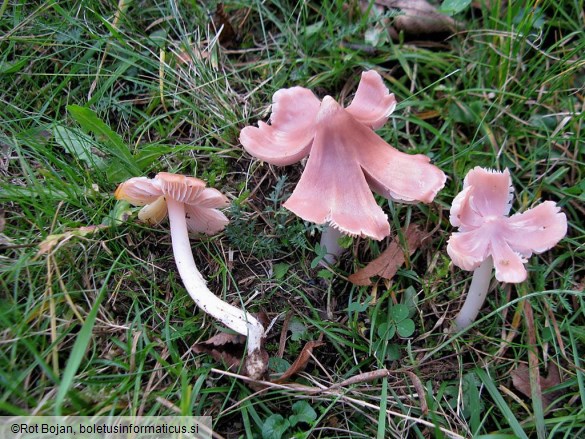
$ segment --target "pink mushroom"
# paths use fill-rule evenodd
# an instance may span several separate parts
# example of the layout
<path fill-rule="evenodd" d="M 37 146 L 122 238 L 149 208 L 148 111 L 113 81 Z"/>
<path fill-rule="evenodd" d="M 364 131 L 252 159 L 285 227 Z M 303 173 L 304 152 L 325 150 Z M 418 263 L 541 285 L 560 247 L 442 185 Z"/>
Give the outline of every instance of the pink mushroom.
<path fill-rule="evenodd" d="M 397 151 L 372 131 L 384 124 L 397 105 L 394 95 L 389 93 L 380 75 L 374 71 L 363 72 L 354 100 L 347 108 L 342 108 L 332 97 L 327 96 L 321 101 L 308 89 L 300 87 L 279 90 L 274 94 L 270 124 L 259 122 L 257 127 L 247 126 L 241 131 L 240 140 L 244 148 L 252 155 L 271 164 L 282 166 L 292 164 L 308 156 L 304 171 L 293 193 L 283 206 L 305 220 L 320 224 L 328 224 L 322 236 L 322 243 L 330 255 L 326 261 L 332 263 L 341 252 L 336 242 L 341 233 L 380 240 L 391 233 L 386 214 L 376 202 L 371 190 L 387 198 L 407 202 L 431 202 L 447 180 L 444 173 L 431 163 L 428 157 L 420 154 L 410 155 Z"/>
<path fill-rule="evenodd" d="M 541 253 L 553 247 L 567 234 L 567 217 L 553 201 L 546 201 L 522 213 L 508 216 L 511 208 L 513 187 L 510 174 L 507 168 L 502 172 L 475 167 L 465 176 L 463 189 L 454 199 L 450 213 L 450 223 L 460 230 L 452 234 L 448 242 L 447 251 L 454 264 L 464 270 L 475 270 L 465 303 L 455 321 L 459 330 L 468 327 L 475 319 L 487 295 L 494 265 L 496 278 L 499 282 L 516 283 L 523 282 L 528 275 L 524 265 L 533 253 Z"/>
<path fill-rule="evenodd" d="M 221 300 L 208 289 L 205 281 L 196 266 L 191 249 L 188 232 L 212 234 L 221 231 L 229 221 L 224 214 L 216 209 L 228 205 L 228 199 L 216 189 L 206 188 L 204 182 L 196 178 L 162 172 L 151 179 L 144 177 L 135 177 L 119 185 L 115 193 L 115 197 L 143 207 L 138 215 L 141 220 L 154 224 L 160 223 L 168 214 L 169 218 L 173 252 L 180 276 L 188 293 L 199 307 L 237 333 L 248 336 L 248 356 L 246 365 L 249 376 L 260 377 L 265 369 L 260 351 L 264 330 L 262 324 L 250 314 Z"/>

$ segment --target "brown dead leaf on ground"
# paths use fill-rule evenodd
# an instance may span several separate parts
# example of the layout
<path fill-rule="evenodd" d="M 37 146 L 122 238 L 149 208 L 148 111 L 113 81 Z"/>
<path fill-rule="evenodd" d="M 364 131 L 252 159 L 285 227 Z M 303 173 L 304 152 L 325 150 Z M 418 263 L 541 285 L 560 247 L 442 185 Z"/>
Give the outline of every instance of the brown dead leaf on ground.
<path fill-rule="evenodd" d="M 220 333 L 203 342 L 194 344 L 192 348 L 195 353 L 205 353 L 209 355 L 218 362 L 223 364 L 228 370 L 237 371 L 245 354 L 245 349 L 246 337 L 239 334 Z"/>
<path fill-rule="evenodd" d="M 212 17 L 212 24 L 217 36 L 217 41 L 223 48 L 231 48 L 239 44 L 240 40 L 237 32 L 232 24 L 232 21 L 226 12 L 222 3 L 218 3 L 215 11 Z M 218 66 L 213 53 L 212 44 L 215 39 L 205 42 L 210 47 L 205 47 L 204 43 L 199 46 L 194 44 L 187 49 L 182 50 L 176 54 L 176 63 L 183 65 L 191 65 L 200 62 L 209 62 L 217 70 Z"/>
<path fill-rule="evenodd" d="M 356 285 L 363 286 L 368 286 L 372 284 L 370 277 L 379 276 L 389 280 L 393 278 L 397 271 L 405 262 L 405 255 L 398 238 L 396 236 L 385 251 L 363 268 L 348 277 L 349 281 Z M 417 225 L 410 225 L 404 233 L 409 254 L 412 255 L 418 248 L 422 242 L 423 233 Z"/>
<path fill-rule="evenodd" d="M 395 16 L 386 17 L 382 19 L 382 24 L 387 30 L 393 40 L 398 40 L 401 31 L 407 39 L 436 40 L 441 40 L 450 35 L 454 34 L 457 30 L 463 28 L 462 24 L 457 22 L 449 16 L 439 12 L 437 8 L 425 0 L 376 0 L 370 9 L 370 1 L 363 0 L 359 3 L 363 12 L 370 10 L 370 15 L 377 15 L 384 14 L 388 12 L 396 12 Z"/>
<path fill-rule="evenodd" d="M 195 63 L 195 61 L 206 61 L 210 59 L 211 55 L 209 51 L 205 50 L 191 49 L 193 50 L 184 50 L 176 54 L 177 62 L 180 64 L 190 65 Z"/>
<path fill-rule="evenodd" d="M 560 395 L 559 391 L 551 392 L 547 392 L 547 390 L 561 383 L 559 371 L 557 366 L 555 363 L 549 362 L 548 369 L 548 374 L 546 378 L 540 376 L 540 381 L 542 392 L 542 398 L 545 409 L 551 405 Z M 531 398 L 532 394 L 530 382 L 530 374 L 529 367 L 523 364 L 518 366 L 515 370 L 511 372 L 513 386 L 526 397 Z"/>
<path fill-rule="evenodd" d="M 324 345 L 326 343 L 319 341 L 308 341 L 305 345 L 297 358 L 285 373 L 278 378 L 272 381 L 278 383 L 282 383 L 286 381 L 291 377 L 295 375 L 305 369 L 311 357 L 313 349 L 320 346 Z"/>
<path fill-rule="evenodd" d="M 107 225 L 102 224 L 98 225 L 84 226 L 74 229 L 73 229 L 61 234 L 52 234 L 46 237 L 39 245 L 39 249 L 35 257 L 35 259 L 45 254 L 48 254 L 65 243 L 74 238 L 84 238 L 97 232 L 97 231 L 110 227 Z"/>
<path fill-rule="evenodd" d="M 213 346 L 217 347 L 222 346 L 229 344 L 236 345 L 244 345 L 246 341 L 246 336 L 240 334 L 236 334 L 220 332 L 207 340 L 201 343 L 195 344 L 194 346 L 202 345 Z"/>
<path fill-rule="evenodd" d="M 503 10 L 507 7 L 508 0 L 480 0 L 478 1 L 473 1 L 470 5 L 474 8 L 481 9 L 484 7 L 488 9 L 488 10 L 495 7 L 498 7 Z"/>
<path fill-rule="evenodd" d="M 237 43 L 238 37 L 237 33 L 231 23 L 230 17 L 228 15 L 225 11 L 222 3 L 218 3 L 216 9 L 215 13 L 213 17 L 213 22 L 217 33 L 218 31 L 218 39 L 220 44 L 225 47 L 229 47 Z"/>
<path fill-rule="evenodd" d="M 224 364 L 227 369 L 231 371 L 238 371 L 244 375 L 254 379 L 259 379 L 263 380 L 267 378 L 265 375 L 267 371 L 269 356 L 262 346 L 257 356 L 252 359 L 248 358 L 246 354 L 246 336 L 239 334 L 226 333 L 220 332 L 207 340 L 193 345 L 192 350 L 196 353 L 204 353 L 209 355 L 218 362 Z M 251 376 L 248 372 L 248 360 L 261 363 L 264 371 L 264 376 Z M 261 312 L 255 315 L 266 329 L 269 320 L 265 313 Z M 245 360 L 242 366 L 242 359 Z"/>

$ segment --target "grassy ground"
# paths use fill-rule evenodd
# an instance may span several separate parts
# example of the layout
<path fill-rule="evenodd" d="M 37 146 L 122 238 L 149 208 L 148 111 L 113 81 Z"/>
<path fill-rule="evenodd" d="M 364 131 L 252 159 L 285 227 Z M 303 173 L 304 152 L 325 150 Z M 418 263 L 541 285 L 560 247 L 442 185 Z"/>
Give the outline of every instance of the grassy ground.
<path fill-rule="evenodd" d="M 373 48 L 364 39 L 375 25 L 347 2 L 225 2 L 225 14 L 238 35 L 218 38 L 215 5 L 206 2 L 140 1 L 28 2 L 4 0 L 0 7 L 0 412 L 7 414 L 213 415 L 215 432 L 228 437 L 346 437 L 585 437 L 583 248 L 584 224 L 584 29 L 583 0 L 510 2 L 513 6 L 481 1 L 456 16 L 466 28 L 442 44 L 385 43 Z M 392 204 L 380 199 L 395 232 L 409 222 L 434 232 L 388 285 L 380 281 L 376 288 L 352 286 L 345 277 L 378 255 L 388 243 L 355 239 L 333 274 L 312 267 L 319 230 L 280 207 L 300 175 L 300 165 L 281 168 L 259 163 L 243 151 L 237 139 L 240 128 L 267 119 L 272 95 L 278 88 L 301 85 L 349 102 L 362 70 L 376 68 L 399 101 L 399 108 L 378 134 L 403 151 L 428 154 L 450 178 L 432 206 Z M 168 231 L 138 223 L 134 210 L 112 198 L 116 185 L 131 175 L 153 175 L 161 170 L 199 176 L 229 196 L 231 225 L 218 236 L 192 239 L 194 256 L 213 291 L 273 320 L 266 347 L 271 357 L 271 373 L 281 371 L 296 359 L 306 341 L 323 339 L 304 372 L 287 383 L 256 392 L 210 357 L 192 352 L 191 346 L 217 333 L 218 325 L 196 309 L 183 288 L 173 262 Z M 449 235 L 448 209 L 467 171 L 475 165 L 512 170 L 516 190 L 513 211 L 522 211 L 544 199 L 557 201 L 569 219 L 569 235 L 553 250 L 529 259 L 529 280 L 520 286 L 498 285 L 489 297 L 476 325 L 458 335 L 447 331 L 460 306 L 471 275 L 452 266 L 444 249 Z M 409 337 L 384 337 L 378 326 L 399 302 L 408 304 L 416 331 Z M 544 379 L 556 367 L 560 371 L 526 396 L 511 381 L 533 356 Z M 284 322 L 288 325 L 282 359 L 278 355 Z M 103 228 L 91 234 L 78 227 L 104 224 Z M 364 373 L 389 370 L 369 381 Z M 355 382 L 328 388 L 355 376 Z"/>

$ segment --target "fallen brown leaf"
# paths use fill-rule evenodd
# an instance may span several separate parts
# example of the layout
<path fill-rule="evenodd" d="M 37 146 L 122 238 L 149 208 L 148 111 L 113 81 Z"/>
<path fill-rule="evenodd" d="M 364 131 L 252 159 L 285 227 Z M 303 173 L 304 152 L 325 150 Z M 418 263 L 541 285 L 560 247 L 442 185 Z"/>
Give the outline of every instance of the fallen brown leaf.
<path fill-rule="evenodd" d="M 507 6 L 508 1 L 506 0 L 482 0 L 480 1 L 473 1 L 471 5 L 475 8 L 480 9 L 484 7 L 488 9 L 488 10 L 495 7 L 499 7 L 501 10 L 505 10 Z"/>
<path fill-rule="evenodd" d="M 265 380 L 267 370 L 269 357 L 263 347 L 253 355 L 253 359 L 246 355 L 246 336 L 239 334 L 233 334 L 220 332 L 206 341 L 194 344 L 192 348 L 195 353 L 205 353 L 211 356 L 215 360 L 225 365 L 228 370 L 235 371 L 239 370 L 244 375 L 254 379 Z M 255 315 L 266 329 L 269 320 L 265 313 L 261 312 Z M 244 363 L 242 364 L 242 359 L 244 359 Z M 243 368 L 240 370 L 241 364 Z"/>
<path fill-rule="evenodd" d="M 213 22 L 217 32 L 219 33 L 218 39 L 220 44 L 225 47 L 228 47 L 236 42 L 237 42 L 237 33 L 231 23 L 231 21 L 224 9 L 223 3 L 218 3 L 216 9 L 215 13 L 213 17 Z"/>
<path fill-rule="evenodd" d="M 281 383 L 287 381 L 291 377 L 304 370 L 308 363 L 311 357 L 312 352 L 314 348 L 324 345 L 326 343 L 319 341 L 308 341 L 305 345 L 297 358 L 285 373 L 278 378 L 272 381 L 276 383 Z"/>
<path fill-rule="evenodd" d="M 229 17 L 224 8 L 223 3 L 218 3 L 215 11 L 212 17 L 212 23 L 217 35 L 217 40 L 221 46 L 228 48 L 237 44 L 239 40 L 238 34 L 232 25 Z M 212 50 L 210 47 L 206 48 L 194 45 L 189 48 L 181 51 L 176 54 L 176 60 L 178 64 L 189 65 L 195 64 L 198 62 L 207 62 L 211 63 L 213 68 L 217 69 L 217 62 L 212 55 Z"/>
<path fill-rule="evenodd" d="M 436 7 L 423 0 L 396 0 L 394 1 L 388 1 L 389 7 L 398 8 L 405 14 L 396 17 L 394 21 L 394 26 L 398 32 L 403 32 L 408 35 L 416 37 L 425 36 L 429 36 L 435 34 L 451 34 L 455 32 L 457 28 L 456 22 L 450 17 L 439 12 Z"/>
<path fill-rule="evenodd" d="M 204 342 L 203 344 L 211 346 L 223 346 L 227 344 L 240 345 L 244 345 L 246 342 L 246 336 L 239 334 L 234 334 L 221 332 L 213 336 Z"/>
<path fill-rule="evenodd" d="M 555 363 L 549 362 L 548 369 L 548 374 L 546 378 L 540 376 L 540 381 L 542 392 L 543 390 L 542 399 L 544 404 L 544 408 L 550 407 L 554 400 L 560 396 L 560 392 L 545 392 L 549 389 L 560 384 L 560 376 L 558 368 Z M 523 364 L 518 366 L 515 370 L 511 372 L 512 382 L 515 388 L 524 395 L 529 398 L 531 398 L 532 394 L 530 382 L 530 371 L 528 366 Z"/>
<path fill-rule="evenodd" d="M 392 12 L 396 10 L 397 14 L 395 17 L 384 18 L 384 22 L 392 39 L 397 40 L 401 31 L 407 39 L 424 39 L 431 40 L 444 39 L 446 36 L 454 34 L 457 29 L 462 28 L 462 25 L 449 16 L 439 12 L 436 7 L 425 0 L 376 0 L 371 9 L 369 14 L 377 14 L 388 11 Z M 364 0 L 361 2 L 362 10 L 368 10 L 371 2 Z M 375 9 L 375 13 L 371 11 Z"/>
<path fill-rule="evenodd" d="M 102 229 L 108 228 L 108 225 L 101 224 L 97 225 L 85 226 L 70 230 L 61 234 L 53 234 L 46 237 L 39 245 L 39 249 L 35 257 L 38 257 L 52 252 L 57 247 L 62 245 L 73 238 L 83 238 L 93 234 Z"/>
<path fill-rule="evenodd" d="M 363 268 L 348 277 L 349 281 L 356 285 L 364 286 L 368 286 L 372 284 L 370 278 L 374 276 L 380 276 L 389 280 L 393 278 L 397 271 L 405 262 L 405 255 L 403 250 L 397 237 L 395 237 L 385 251 Z M 421 244 L 423 233 L 417 225 L 410 225 L 404 232 L 409 255 L 412 255 Z"/>
<path fill-rule="evenodd" d="M 197 60 L 202 61 L 206 61 L 210 59 L 211 55 L 209 51 L 205 50 L 200 50 L 195 48 L 190 50 L 184 50 L 180 52 L 176 55 L 177 57 L 177 62 L 180 64 L 185 64 L 187 65 L 194 64 Z"/>
<path fill-rule="evenodd" d="M 264 371 L 258 376 L 251 376 L 248 370 L 247 363 L 249 359 L 246 355 L 245 345 L 246 341 L 246 337 L 238 334 L 231 334 L 221 333 L 204 342 L 195 344 L 191 347 L 195 353 L 204 353 L 209 355 L 216 361 L 223 364 L 229 370 L 234 371 L 238 371 L 244 375 L 254 379 L 264 379 L 268 364 L 268 355 L 262 348 L 252 361 L 262 363 L 262 367 L 259 368 Z M 244 363 L 242 365 L 242 359 L 244 359 Z M 259 369 L 255 366 L 255 370 Z"/>

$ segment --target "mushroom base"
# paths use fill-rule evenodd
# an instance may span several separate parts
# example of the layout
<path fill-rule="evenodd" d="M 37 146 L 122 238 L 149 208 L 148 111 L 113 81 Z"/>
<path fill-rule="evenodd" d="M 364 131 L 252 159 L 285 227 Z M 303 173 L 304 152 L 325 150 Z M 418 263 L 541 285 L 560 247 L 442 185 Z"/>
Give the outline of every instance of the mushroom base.
<path fill-rule="evenodd" d="M 249 353 L 245 361 L 244 365 L 244 369 L 245 375 L 251 378 L 256 380 L 260 380 L 264 381 L 268 379 L 268 365 L 269 357 L 266 351 L 260 348 Z"/>

